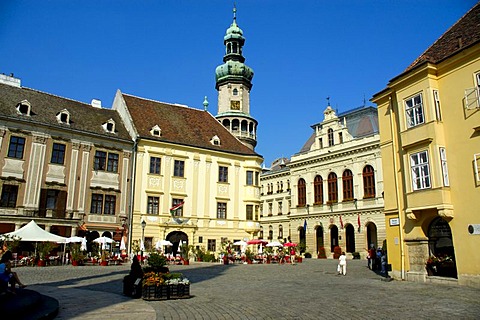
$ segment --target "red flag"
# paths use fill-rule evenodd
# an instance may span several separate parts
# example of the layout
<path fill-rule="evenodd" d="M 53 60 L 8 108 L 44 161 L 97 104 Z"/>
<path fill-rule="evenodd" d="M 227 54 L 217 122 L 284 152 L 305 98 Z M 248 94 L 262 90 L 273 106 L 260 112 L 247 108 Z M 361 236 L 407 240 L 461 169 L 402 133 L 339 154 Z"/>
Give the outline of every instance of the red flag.
<path fill-rule="evenodd" d="M 358 213 L 358 226 L 360 229 L 361 225 L 360 215 Z"/>
<path fill-rule="evenodd" d="M 339 219 L 342 230 L 344 226 L 343 227 L 343 223 L 342 216 L 340 215 Z"/>

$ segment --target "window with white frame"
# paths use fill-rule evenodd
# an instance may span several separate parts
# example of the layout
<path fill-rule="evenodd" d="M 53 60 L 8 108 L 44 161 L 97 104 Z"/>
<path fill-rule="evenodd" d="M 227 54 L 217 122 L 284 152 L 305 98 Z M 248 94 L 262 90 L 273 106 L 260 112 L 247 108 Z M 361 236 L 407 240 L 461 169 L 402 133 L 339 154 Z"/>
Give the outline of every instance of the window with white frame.
<path fill-rule="evenodd" d="M 147 199 L 147 214 L 159 215 L 159 197 L 152 196 L 148 196 Z"/>
<path fill-rule="evenodd" d="M 227 203 L 223 202 L 217 202 L 217 219 L 226 219 L 227 207 Z"/>
<path fill-rule="evenodd" d="M 442 118 L 440 106 L 440 100 L 438 90 L 433 90 L 433 94 L 435 110 L 436 118 L 437 121 L 442 121 Z"/>
<path fill-rule="evenodd" d="M 421 93 L 405 100 L 406 119 L 407 123 L 407 127 L 410 128 L 421 124 L 425 122 L 423 108 L 422 95 Z"/>
<path fill-rule="evenodd" d="M 445 147 L 440 147 L 439 149 L 442 172 L 443 180 L 443 185 L 445 186 L 449 186 L 449 180 L 447 162 L 446 151 Z"/>
<path fill-rule="evenodd" d="M 411 166 L 412 178 L 413 190 L 420 190 L 430 188 L 431 186 L 430 172 L 428 158 L 428 151 L 424 151 L 416 153 L 410 155 L 410 162 Z"/>
<path fill-rule="evenodd" d="M 480 182 L 480 153 L 476 153 L 478 154 L 474 154 L 474 163 L 475 171 L 476 181 L 479 182 Z"/>

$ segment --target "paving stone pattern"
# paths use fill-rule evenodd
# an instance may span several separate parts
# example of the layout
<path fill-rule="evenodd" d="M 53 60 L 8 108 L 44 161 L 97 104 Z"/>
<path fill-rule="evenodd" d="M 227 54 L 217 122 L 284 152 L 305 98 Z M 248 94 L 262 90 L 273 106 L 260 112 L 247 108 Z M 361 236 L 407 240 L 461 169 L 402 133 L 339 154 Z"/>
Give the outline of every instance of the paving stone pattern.
<path fill-rule="evenodd" d="M 366 268 L 366 261 L 348 260 L 347 276 L 336 275 L 337 262 L 333 260 L 304 259 L 303 263 L 292 265 L 267 264 L 263 265 L 228 265 L 205 263 L 192 263 L 188 266 L 170 266 L 171 272 L 181 272 L 191 280 L 191 299 L 148 301 L 128 298 L 122 295 L 122 280 L 129 270 L 129 265 L 101 267 L 97 266 L 74 267 L 70 266 L 32 267 L 16 268 L 18 275 L 29 288 L 58 299 L 60 303 L 59 319 L 259 319 L 480 319 L 480 289 L 452 285 L 416 283 L 401 281 L 389 281 Z"/>

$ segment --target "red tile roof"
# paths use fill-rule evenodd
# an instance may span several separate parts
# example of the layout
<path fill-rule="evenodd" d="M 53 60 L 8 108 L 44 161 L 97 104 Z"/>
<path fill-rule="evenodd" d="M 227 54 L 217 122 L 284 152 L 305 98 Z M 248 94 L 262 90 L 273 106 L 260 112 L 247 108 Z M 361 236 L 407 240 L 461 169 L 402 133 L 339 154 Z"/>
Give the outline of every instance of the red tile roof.
<path fill-rule="evenodd" d="M 410 70 L 426 62 L 438 63 L 464 49 L 479 42 L 480 40 L 480 1 L 471 9 L 450 28 L 444 34 L 406 69 L 405 72 Z"/>
<path fill-rule="evenodd" d="M 140 137 L 148 139 L 196 147 L 224 152 L 246 155 L 259 155 L 250 149 L 242 143 L 235 137 L 221 124 L 209 112 L 184 106 L 160 102 L 125 94 L 122 95 L 132 119 L 135 127 Z M 156 137 L 150 134 L 150 130 L 157 124 L 161 130 L 161 137 Z M 210 142 L 215 135 L 220 139 L 220 145 L 214 145 Z"/>

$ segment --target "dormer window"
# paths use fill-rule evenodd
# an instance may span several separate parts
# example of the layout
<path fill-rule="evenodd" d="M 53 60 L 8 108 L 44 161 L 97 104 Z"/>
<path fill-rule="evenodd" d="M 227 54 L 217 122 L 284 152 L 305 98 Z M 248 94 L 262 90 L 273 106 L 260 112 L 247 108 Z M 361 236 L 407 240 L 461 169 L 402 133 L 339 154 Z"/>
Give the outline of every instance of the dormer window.
<path fill-rule="evenodd" d="M 160 127 L 157 125 L 155 125 L 150 131 L 150 132 L 152 136 L 161 137 L 161 131 L 162 131 Z"/>
<path fill-rule="evenodd" d="M 115 123 L 113 119 L 109 119 L 108 121 L 102 124 L 103 129 L 107 132 L 111 133 L 115 133 Z"/>
<path fill-rule="evenodd" d="M 237 96 L 238 94 L 238 90 L 239 89 L 235 88 L 233 90 L 233 95 Z"/>
<path fill-rule="evenodd" d="M 60 111 L 56 116 L 58 122 L 61 123 L 66 124 L 70 124 L 70 112 L 69 114 L 68 110 L 64 109 L 65 110 Z"/>
<path fill-rule="evenodd" d="M 214 145 L 218 146 L 222 143 L 220 143 L 220 139 L 216 134 L 210 141 L 211 144 Z"/>
<path fill-rule="evenodd" d="M 29 116 L 31 115 L 31 105 L 27 100 L 23 100 L 23 101 L 18 104 L 17 104 L 16 108 L 18 113 L 21 114 Z"/>

